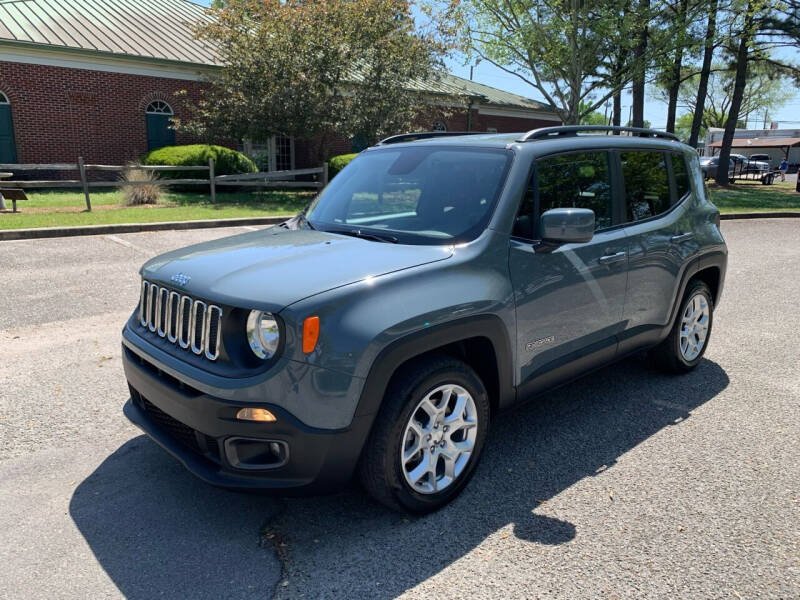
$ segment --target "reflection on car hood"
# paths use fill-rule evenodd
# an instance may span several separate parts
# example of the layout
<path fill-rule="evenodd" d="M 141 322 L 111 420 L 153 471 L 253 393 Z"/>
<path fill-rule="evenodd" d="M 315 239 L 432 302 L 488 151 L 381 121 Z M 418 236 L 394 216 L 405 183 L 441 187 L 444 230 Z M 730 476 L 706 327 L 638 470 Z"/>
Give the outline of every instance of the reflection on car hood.
<path fill-rule="evenodd" d="M 378 242 L 313 230 L 291 230 L 275 227 L 270 229 L 220 239 L 176 250 L 151 259 L 142 268 L 142 277 L 183 291 L 190 295 L 229 305 L 276 311 L 302 299 L 337 287 L 448 258 L 453 254 L 453 246 L 404 245 Z"/>

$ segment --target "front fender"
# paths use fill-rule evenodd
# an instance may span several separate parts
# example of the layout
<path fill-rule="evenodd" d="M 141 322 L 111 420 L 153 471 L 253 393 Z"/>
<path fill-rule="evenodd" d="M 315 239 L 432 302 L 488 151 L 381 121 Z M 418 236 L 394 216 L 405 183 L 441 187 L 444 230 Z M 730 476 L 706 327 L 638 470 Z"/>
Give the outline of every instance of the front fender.
<path fill-rule="evenodd" d="M 299 336 L 304 318 L 314 315 L 320 317 L 320 336 L 315 350 L 306 356 L 298 346 L 291 349 L 292 359 L 366 378 L 375 372 L 376 364 L 386 359 L 388 349 L 403 340 L 418 353 L 458 340 L 477 336 L 464 324 L 490 318 L 491 325 L 482 329 L 502 332 L 502 342 L 495 343 L 497 354 L 508 358 L 509 365 L 513 365 L 515 344 L 509 342 L 509 332 L 515 332 L 515 317 L 512 289 L 508 272 L 508 237 L 487 230 L 477 241 L 457 248 L 449 260 L 417 267 L 334 289 L 292 305 L 280 313 L 288 327 L 296 327 Z M 501 337 L 486 334 L 493 343 Z M 509 385 L 513 385 L 513 379 L 509 376 Z"/>

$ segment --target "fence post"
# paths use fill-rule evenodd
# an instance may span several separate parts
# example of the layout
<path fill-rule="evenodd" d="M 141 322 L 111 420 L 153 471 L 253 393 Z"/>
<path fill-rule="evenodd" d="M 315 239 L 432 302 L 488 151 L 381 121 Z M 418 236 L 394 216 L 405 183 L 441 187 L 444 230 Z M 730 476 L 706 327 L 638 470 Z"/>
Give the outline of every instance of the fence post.
<path fill-rule="evenodd" d="M 211 201 L 213 204 L 216 200 L 215 177 L 214 160 L 212 156 L 209 160 L 209 171 L 210 191 L 210 195 Z"/>
<path fill-rule="evenodd" d="M 87 178 L 85 165 L 83 157 L 78 157 L 78 164 L 80 175 L 80 179 L 82 184 L 83 190 L 85 197 L 87 209 L 88 212 L 91 212 L 91 203 L 90 199 L 88 182 Z"/>
<path fill-rule="evenodd" d="M 323 166 L 323 171 L 321 180 L 322 186 L 323 189 L 327 185 L 329 180 L 328 177 L 329 177 L 328 172 L 328 164 L 326 161 Z"/>

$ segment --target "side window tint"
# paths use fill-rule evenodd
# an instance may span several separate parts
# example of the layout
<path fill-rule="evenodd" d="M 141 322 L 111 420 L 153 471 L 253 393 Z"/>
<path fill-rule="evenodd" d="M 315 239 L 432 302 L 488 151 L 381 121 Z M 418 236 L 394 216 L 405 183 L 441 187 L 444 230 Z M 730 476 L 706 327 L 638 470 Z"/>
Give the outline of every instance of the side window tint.
<path fill-rule="evenodd" d="M 512 236 L 531 240 L 535 239 L 533 223 L 534 207 L 534 189 L 531 181 L 527 187 L 516 218 L 514 224 Z"/>
<path fill-rule="evenodd" d="M 672 153 L 671 158 L 677 193 L 677 201 L 683 198 L 690 192 L 689 177 L 686 162 L 684 155 L 680 153 Z"/>
<path fill-rule="evenodd" d="M 595 214 L 596 229 L 610 226 L 612 222 L 611 193 L 608 153 L 601 151 L 566 154 L 542 159 L 537 164 L 539 215 L 553 208 L 587 208 L 593 210 Z"/>
<path fill-rule="evenodd" d="M 625 187 L 627 222 L 645 219 L 667 211 L 671 204 L 670 191 L 664 153 L 656 151 L 628 151 L 620 153 Z"/>

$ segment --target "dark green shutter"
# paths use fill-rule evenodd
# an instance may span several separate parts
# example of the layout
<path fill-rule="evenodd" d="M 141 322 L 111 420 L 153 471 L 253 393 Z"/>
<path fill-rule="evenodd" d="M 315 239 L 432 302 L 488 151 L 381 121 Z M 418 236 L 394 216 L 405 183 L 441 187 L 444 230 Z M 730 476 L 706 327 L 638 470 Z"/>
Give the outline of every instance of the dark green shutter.
<path fill-rule="evenodd" d="M 16 163 L 17 159 L 12 120 L 11 111 L 11 106 L 8 104 L 0 104 L 0 163 Z"/>
<path fill-rule="evenodd" d="M 167 146 L 171 146 L 175 144 L 175 131 L 169 127 L 171 115 L 159 114 L 146 114 L 147 124 L 147 136 L 148 150 L 153 150 Z"/>

